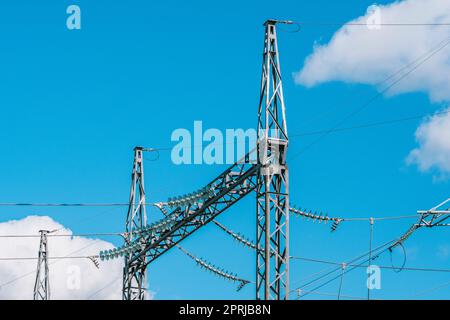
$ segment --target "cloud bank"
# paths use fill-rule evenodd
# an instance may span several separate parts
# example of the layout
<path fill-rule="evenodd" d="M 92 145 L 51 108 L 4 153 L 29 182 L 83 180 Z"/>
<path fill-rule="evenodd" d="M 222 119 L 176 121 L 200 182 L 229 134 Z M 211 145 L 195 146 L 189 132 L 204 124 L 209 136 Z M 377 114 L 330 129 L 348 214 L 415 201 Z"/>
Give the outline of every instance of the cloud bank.
<path fill-rule="evenodd" d="M 363 25 L 369 22 L 369 26 L 344 26 L 335 33 L 327 45 L 316 44 L 312 54 L 306 58 L 303 68 L 294 75 L 296 83 L 309 87 L 332 81 L 373 85 L 381 91 L 404 76 L 408 76 L 385 93 L 391 95 L 412 92 L 425 92 L 432 102 L 450 102 L 450 45 L 443 47 L 450 41 L 449 26 L 394 26 L 373 25 L 372 23 L 386 24 L 393 23 L 420 23 L 433 24 L 450 22 L 450 1 L 436 0 L 404 0 L 383 6 L 369 7 L 366 14 L 349 22 Z M 449 161 L 450 157 L 450 113 L 429 118 L 417 129 L 416 136 L 418 146 L 408 157 L 408 162 L 417 164 L 420 169 L 426 171 L 435 168 L 444 173 L 450 173 Z"/>
<path fill-rule="evenodd" d="M 123 263 L 121 259 L 117 259 L 100 264 L 100 269 L 96 268 L 92 261 L 85 259 L 71 259 L 49 260 L 51 299 L 121 299 L 121 278 Z M 0 299 L 32 299 L 36 272 L 37 260 L 26 260 L 22 261 L 0 261 Z M 49 257 L 76 256 L 85 256 L 96 255 L 100 250 L 109 249 L 115 247 L 110 243 L 102 240 L 79 237 L 50 237 L 48 241 Z M 72 234 L 72 231 L 66 228 L 49 217 L 37 216 L 30 216 L 24 219 L 0 223 L 0 235 L 25 234 L 38 234 L 38 230 L 58 230 L 57 234 Z M 0 238 L 0 258 L 13 257 L 37 257 L 39 246 L 39 238 Z"/>

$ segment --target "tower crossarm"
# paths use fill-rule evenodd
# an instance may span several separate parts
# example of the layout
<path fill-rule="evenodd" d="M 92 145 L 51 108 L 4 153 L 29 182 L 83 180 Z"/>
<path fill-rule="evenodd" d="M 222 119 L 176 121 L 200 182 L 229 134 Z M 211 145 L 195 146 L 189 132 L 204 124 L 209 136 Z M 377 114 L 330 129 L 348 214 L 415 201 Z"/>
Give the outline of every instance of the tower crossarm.
<path fill-rule="evenodd" d="M 423 210 L 417 212 L 419 215 L 418 221 L 414 224 L 395 242 L 391 245 L 390 249 L 398 246 L 403 244 L 417 229 L 424 227 L 430 228 L 435 227 L 450 226 L 449 224 L 444 224 L 444 222 L 450 218 L 450 198 L 445 201 L 434 207 L 428 210 L 423 211 Z"/>
<path fill-rule="evenodd" d="M 427 227 L 442 226 L 444 221 L 446 221 L 450 216 L 450 198 L 430 210 L 424 211 L 417 211 L 421 216 L 419 223 L 419 227 Z M 447 224 L 444 225 L 447 226 Z"/>

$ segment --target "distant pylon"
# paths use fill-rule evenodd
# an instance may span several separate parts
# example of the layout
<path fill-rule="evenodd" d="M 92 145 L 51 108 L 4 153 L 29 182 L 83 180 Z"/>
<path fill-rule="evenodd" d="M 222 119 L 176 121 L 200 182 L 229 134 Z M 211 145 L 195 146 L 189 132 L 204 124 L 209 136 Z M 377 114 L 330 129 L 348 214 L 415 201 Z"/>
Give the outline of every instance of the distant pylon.
<path fill-rule="evenodd" d="M 258 176 L 257 195 L 257 243 L 258 247 L 256 260 L 256 299 L 278 300 L 288 299 L 289 295 L 289 181 L 288 168 L 286 164 L 286 157 L 288 145 L 288 138 L 283 90 L 277 40 L 276 23 L 292 23 L 287 21 L 267 20 L 264 25 L 265 29 L 261 89 L 258 113 L 258 133 L 257 148 L 258 164 L 262 165 Z"/>
<path fill-rule="evenodd" d="M 134 161 L 132 175 L 132 179 L 126 225 L 126 231 L 125 242 L 128 244 L 140 238 L 140 234 L 136 234 L 134 231 L 141 228 L 146 225 L 146 203 L 144 187 L 144 178 L 143 155 L 144 148 L 137 146 L 134 150 Z M 140 255 L 141 248 L 138 248 L 125 255 L 125 263 L 123 273 L 123 289 L 122 300 L 145 300 L 146 292 L 146 259 L 145 255 Z"/>
<path fill-rule="evenodd" d="M 48 240 L 47 236 L 50 231 L 44 230 L 40 230 L 40 242 L 38 258 L 36 278 L 34 287 L 34 291 L 33 300 L 50 300 L 49 270 L 48 265 Z"/>

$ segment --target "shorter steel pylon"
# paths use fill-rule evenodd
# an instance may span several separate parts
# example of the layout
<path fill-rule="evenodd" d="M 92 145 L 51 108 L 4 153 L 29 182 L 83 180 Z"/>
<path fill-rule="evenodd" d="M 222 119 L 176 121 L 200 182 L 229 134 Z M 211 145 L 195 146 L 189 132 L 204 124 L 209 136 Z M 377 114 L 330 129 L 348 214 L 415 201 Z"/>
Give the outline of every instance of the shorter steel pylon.
<path fill-rule="evenodd" d="M 48 240 L 47 236 L 50 231 L 46 230 L 40 230 L 40 242 L 38 258 L 36 278 L 34 287 L 34 291 L 33 300 L 50 300 L 49 270 L 48 265 Z"/>

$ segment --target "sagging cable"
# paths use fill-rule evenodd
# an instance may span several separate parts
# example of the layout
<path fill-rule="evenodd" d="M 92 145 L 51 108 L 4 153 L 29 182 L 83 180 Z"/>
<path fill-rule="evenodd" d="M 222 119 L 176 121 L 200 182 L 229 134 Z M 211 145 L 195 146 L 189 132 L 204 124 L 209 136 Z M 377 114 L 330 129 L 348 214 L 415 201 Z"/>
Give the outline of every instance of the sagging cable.
<path fill-rule="evenodd" d="M 251 249 L 256 250 L 257 250 L 257 246 L 251 241 L 241 234 L 240 233 L 236 233 L 226 227 L 217 221 L 213 219 L 213 223 L 225 232 L 236 240 L 241 243 L 245 246 Z"/>
<path fill-rule="evenodd" d="M 211 272 L 217 276 L 226 280 L 239 283 L 238 287 L 237 287 L 236 291 L 242 290 L 246 285 L 250 283 L 250 281 L 243 279 L 238 277 L 237 274 L 233 274 L 218 267 L 208 262 L 201 258 L 195 256 L 182 247 L 176 243 L 176 247 L 185 254 L 197 263 L 201 268 L 205 268 L 206 270 Z"/>
<path fill-rule="evenodd" d="M 414 224 L 396 241 L 389 247 L 389 249 L 392 253 L 392 249 L 393 249 L 398 246 L 401 246 L 420 226 L 419 224 Z"/>
<path fill-rule="evenodd" d="M 391 266 L 394 271 L 394 272 L 399 273 L 403 270 L 406 264 L 407 260 L 407 255 L 406 250 L 403 244 L 404 243 L 399 242 L 398 245 L 399 246 L 402 248 L 403 252 L 403 260 L 402 265 L 398 268 L 395 267 L 393 261 L 393 251 L 391 246 L 389 249 Z"/>
<path fill-rule="evenodd" d="M 87 258 L 94 264 L 97 269 L 100 269 L 100 265 L 98 259 L 98 257 L 96 256 L 88 256 Z"/>
<path fill-rule="evenodd" d="M 100 260 L 110 260 L 125 256 L 133 253 L 134 252 L 142 250 L 145 245 L 147 237 L 153 238 L 156 234 L 172 228 L 181 213 L 180 212 L 176 212 L 158 221 L 137 229 L 133 231 L 133 234 L 137 234 L 139 237 L 128 243 L 126 243 L 122 246 L 108 250 L 100 251 L 99 256 Z"/>
<path fill-rule="evenodd" d="M 306 219 L 308 220 L 312 220 L 314 222 L 318 221 L 320 223 L 324 223 L 333 222 L 331 229 L 332 232 L 336 231 L 337 228 L 344 219 L 343 218 L 329 217 L 327 213 L 323 214 L 322 212 L 318 214 L 317 212 L 314 213 L 310 210 L 308 210 L 298 209 L 294 207 L 290 207 L 289 210 L 296 215 Z"/>

